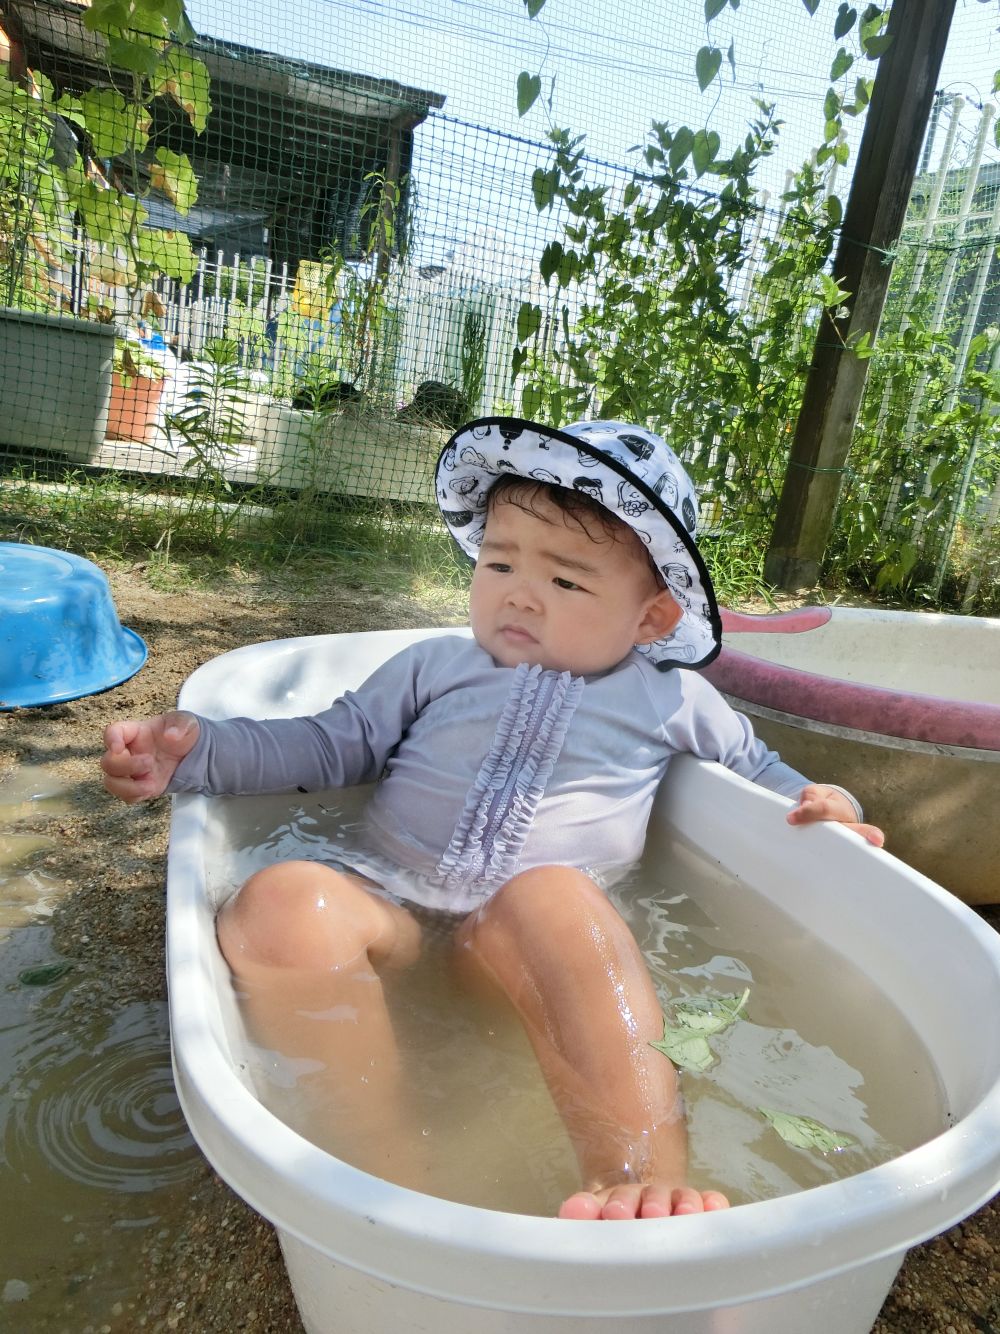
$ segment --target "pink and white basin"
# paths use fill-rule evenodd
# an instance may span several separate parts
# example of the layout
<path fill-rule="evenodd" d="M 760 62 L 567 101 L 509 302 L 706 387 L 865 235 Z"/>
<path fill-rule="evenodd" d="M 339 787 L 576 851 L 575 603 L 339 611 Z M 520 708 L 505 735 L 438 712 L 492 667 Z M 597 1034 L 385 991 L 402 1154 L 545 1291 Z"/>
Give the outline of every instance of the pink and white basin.
<path fill-rule="evenodd" d="M 752 723 L 762 738 L 811 778 L 842 784 L 859 796 L 868 819 L 884 827 L 891 851 L 972 905 L 1000 902 L 1000 823 L 995 816 L 1000 775 L 1000 619 L 843 607 L 807 607 L 793 611 L 760 616 L 723 611 L 724 648 L 705 674 Z"/>

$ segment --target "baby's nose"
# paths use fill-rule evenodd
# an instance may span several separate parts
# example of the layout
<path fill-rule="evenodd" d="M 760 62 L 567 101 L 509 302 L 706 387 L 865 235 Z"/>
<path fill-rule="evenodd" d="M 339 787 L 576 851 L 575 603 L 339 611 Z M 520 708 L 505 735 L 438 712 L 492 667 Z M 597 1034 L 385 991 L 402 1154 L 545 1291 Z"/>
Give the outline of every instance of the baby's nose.
<path fill-rule="evenodd" d="M 508 601 L 511 605 L 521 609 L 538 608 L 541 604 L 541 599 L 534 581 L 522 578 L 511 582 L 507 589 Z"/>

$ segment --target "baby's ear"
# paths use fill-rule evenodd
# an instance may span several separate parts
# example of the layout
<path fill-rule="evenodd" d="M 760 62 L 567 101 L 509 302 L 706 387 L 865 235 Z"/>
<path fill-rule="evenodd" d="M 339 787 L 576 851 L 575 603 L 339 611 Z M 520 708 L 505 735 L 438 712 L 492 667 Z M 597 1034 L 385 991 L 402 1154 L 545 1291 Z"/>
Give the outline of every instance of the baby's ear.
<path fill-rule="evenodd" d="M 683 609 L 667 589 L 662 589 L 648 603 L 639 624 L 635 644 L 647 644 L 666 637 L 674 630 L 683 613 Z"/>

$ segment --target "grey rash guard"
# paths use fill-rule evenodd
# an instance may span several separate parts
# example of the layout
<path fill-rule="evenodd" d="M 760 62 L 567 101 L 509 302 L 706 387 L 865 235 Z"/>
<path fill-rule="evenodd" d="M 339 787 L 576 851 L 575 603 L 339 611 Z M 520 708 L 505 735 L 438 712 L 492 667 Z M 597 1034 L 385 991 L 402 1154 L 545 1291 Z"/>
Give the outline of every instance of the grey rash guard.
<path fill-rule="evenodd" d="M 200 722 L 199 740 L 174 775 L 168 791 L 237 794 L 321 790 L 377 781 L 366 811 L 366 842 L 376 862 L 352 858 L 352 864 L 407 900 L 462 913 L 481 904 L 516 871 L 553 863 L 614 875 L 640 858 L 654 793 L 674 754 L 687 753 L 715 761 L 772 791 L 795 798 L 809 780 L 785 764 L 754 735 L 751 727 L 700 674 L 679 668 L 662 674 L 634 652 L 606 674 L 583 678 L 534 667 L 502 668 L 470 638 L 446 636 L 419 641 L 380 666 L 357 691 L 350 691 L 316 716 L 260 721 L 239 718 Z M 401 873 L 387 879 L 386 866 Z"/>

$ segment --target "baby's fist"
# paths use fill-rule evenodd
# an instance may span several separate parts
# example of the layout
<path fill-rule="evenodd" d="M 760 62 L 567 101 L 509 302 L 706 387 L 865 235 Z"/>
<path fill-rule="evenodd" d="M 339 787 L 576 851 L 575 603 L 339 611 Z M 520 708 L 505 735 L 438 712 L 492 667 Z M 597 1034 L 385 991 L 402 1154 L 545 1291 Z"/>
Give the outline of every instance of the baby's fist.
<path fill-rule="evenodd" d="M 152 799 L 164 792 L 181 760 L 189 753 L 198 739 L 200 729 L 196 716 L 182 711 L 173 711 L 145 720 L 109 724 L 104 733 L 105 752 L 101 760 L 105 787 L 110 793 L 129 803 Z"/>

